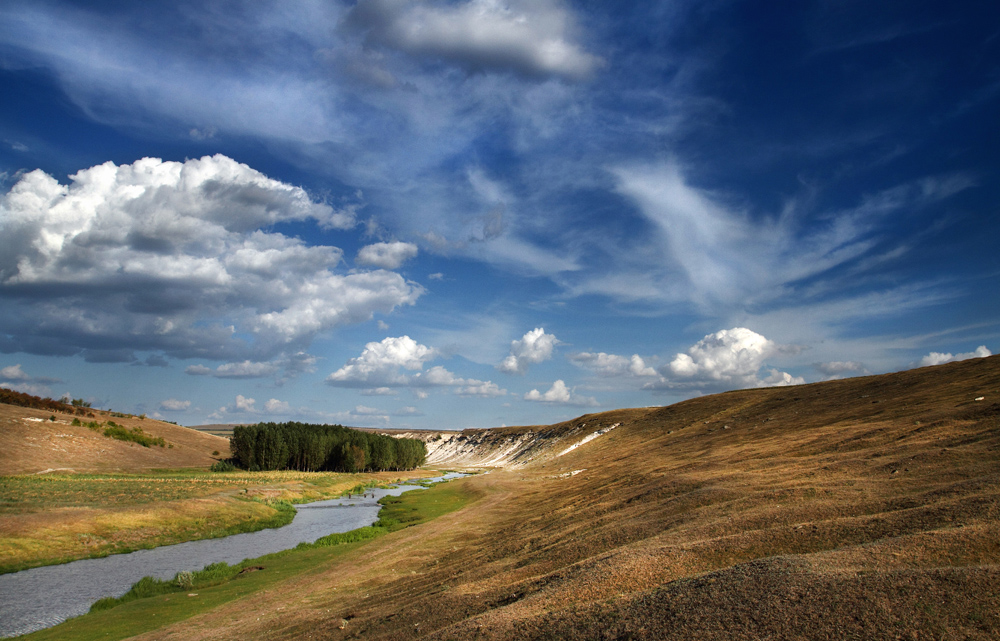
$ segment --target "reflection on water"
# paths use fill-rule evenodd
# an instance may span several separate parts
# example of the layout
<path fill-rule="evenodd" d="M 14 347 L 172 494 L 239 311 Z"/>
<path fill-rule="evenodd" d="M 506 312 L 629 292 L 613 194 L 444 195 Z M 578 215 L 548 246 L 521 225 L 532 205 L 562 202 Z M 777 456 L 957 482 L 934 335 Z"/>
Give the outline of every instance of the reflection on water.
<path fill-rule="evenodd" d="M 160 579 L 172 579 L 178 571 L 196 571 L 211 563 L 224 562 L 233 565 L 243 560 L 292 548 L 303 542 L 312 542 L 328 534 L 345 532 L 375 523 L 380 507 L 376 500 L 388 495 L 395 496 L 420 486 L 406 485 L 387 489 L 369 489 L 368 498 L 334 499 L 296 506 L 297 513 L 292 523 L 280 528 L 184 543 L 94 559 L 86 559 L 60 565 L 40 567 L 0 576 L 0 637 L 16 636 L 55 625 L 69 618 L 86 613 L 92 603 L 103 597 L 120 596 L 142 577 L 151 576 Z M 441 478 L 452 479 L 463 475 L 450 473 Z"/>

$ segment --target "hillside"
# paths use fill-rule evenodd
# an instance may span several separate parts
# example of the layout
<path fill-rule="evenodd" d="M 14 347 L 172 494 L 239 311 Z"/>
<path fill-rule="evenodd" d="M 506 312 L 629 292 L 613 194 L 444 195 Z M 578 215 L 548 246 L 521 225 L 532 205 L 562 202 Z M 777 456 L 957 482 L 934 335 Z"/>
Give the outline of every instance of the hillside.
<path fill-rule="evenodd" d="M 460 481 L 481 498 L 468 508 L 382 538 L 335 563 L 260 594 L 140 637 L 146 639 L 325 638 L 428 639 L 788 639 L 996 639 L 1000 626 L 1000 356 L 899 373 L 793 387 L 738 391 L 690 400 L 669 407 L 623 410 L 587 416 L 548 428 L 553 435 L 575 433 L 525 463 Z M 537 437 L 544 428 L 508 428 L 481 436 L 491 453 L 530 432 Z M 595 428 L 618 427 L 563 454 Z"/>
<path fill-rule="evenodd" d="M 228 456 L 229 440 L 180 426 L 147 418 L 114 416 L 102 410 L 89 410 L 93 416 L 79 416 L 64 406 L 65 411 L 24 407 L 0 403 L 0 475 L 31 474 L 47 471 L 82 472 L 141 471 L 156 468 L 207 467 L 221 456 L 212 454 L 218 451 L 223 458 Z M 104 426 L 111 421 L 130 430 L 137 427 L 152 437 L 165 439 L 165 447 L 149 447 L 110 438 L 83 425 L 72 425 L 74 419 L 84 422 L 96 422 Z"/>

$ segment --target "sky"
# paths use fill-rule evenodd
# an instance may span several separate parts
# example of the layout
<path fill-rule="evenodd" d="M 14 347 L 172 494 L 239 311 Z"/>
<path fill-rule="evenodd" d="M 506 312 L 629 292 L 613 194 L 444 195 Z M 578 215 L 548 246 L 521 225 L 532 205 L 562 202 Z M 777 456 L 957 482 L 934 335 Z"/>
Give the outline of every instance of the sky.
<path fill-rule="evenodd" d="M 986 356 L 1000 349 L 1000 4 L 980 1 L 782 2 L 695 0 L 636 3 L 542 0 L 183 1 L 160 2 L 0 0 L 0 386 L 43 396 L 82 398 L 97 406 L 191 425 L 289 420 L 391 428 L 451 429 L 551 423 L 602 410 L 667 404 L 728 389 L 808 383 Z"/>

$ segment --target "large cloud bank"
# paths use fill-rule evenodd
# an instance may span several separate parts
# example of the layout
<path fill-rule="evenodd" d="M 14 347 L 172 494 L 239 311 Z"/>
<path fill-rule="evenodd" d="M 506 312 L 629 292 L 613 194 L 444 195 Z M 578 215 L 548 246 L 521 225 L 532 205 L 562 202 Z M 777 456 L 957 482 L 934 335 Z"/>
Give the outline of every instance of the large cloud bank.
<path fill-rule="evenodd" d="M 414 303 L 424 290 L 387 269 L 337 274 L 343 251 L 333 246 L 308 246 L 301 240 L 263 229 L 278 222 L 312 220 L 322 227 L 347 229 L 355 225 L 353 215 L 312 200 L 304 190 L 266 177 L 243 163 L 219 155 L 182 162 L 145 158 L 130 165 L 104 164 L 77 172 L 66 186 L 40 170 L 26 173 L 0 201 L 0 350 L 55 354 L 80 354 L 94 361 L 133 361 L 133 350 L 161 351 L 171 357 L 262 361 L 305 347 L 317 333 L 342 325 L 369 320 L 375 312 L 387 313 L 398 306 Z"/>

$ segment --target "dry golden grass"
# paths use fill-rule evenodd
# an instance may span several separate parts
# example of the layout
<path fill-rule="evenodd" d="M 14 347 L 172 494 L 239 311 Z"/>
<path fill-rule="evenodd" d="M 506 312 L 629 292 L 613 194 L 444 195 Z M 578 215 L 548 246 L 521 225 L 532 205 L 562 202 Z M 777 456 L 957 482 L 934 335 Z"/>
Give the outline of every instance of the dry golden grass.
<path fill-rule="evenodd" d="M 84 472 L 134 472 L 157 468 L 210 467 L 217 459 L 229 457 L 229 440 L 192 429 L 148 418 L 110 416 L 108 412 L 93 409 L 93 418 L 0 404 L 0 475 L 31 474 L 49 471 Z M 171 447 L 146 447 L 109 438 L 99 432 L 71 424 L 74 418 L 105 423 L 110 420 L 129 429 L 139 427 L 153 437 L 162 437 Z"/>
<path fill-rule="evenodd" d="M 203 471 L 132 475 L 77 475 L 55 474 L 0 477 L 0 572 L 222 535 L 284 524 L 290 517 L 263 502 L 245 499 L 280 499 L 299 502 L 335 497 L 361 483 L 383 483 L 398 480 L 400 473 L 348 474 L 288 472 L 240 472 L 211 474 Z M 432 475 L 430 471 L 417 471 L 413 476 Z"/>
<path fill-rule="evenodd" d="M 551 429 L 569 430 L 579 423 L 622 426 L 563 457 L 550 456 L 528 467 L 461 480 L 481 498 L 468 508 L 375 541 L 328 568 L 139 638 L 152 639 L 323 638 L 432 639 L 996 639 L 1000 632 L 1000 356 L 895 374 L 787 388 L 742 391 L 695 399 L 669 407 L 617 411 L 583 417 Z"/>

